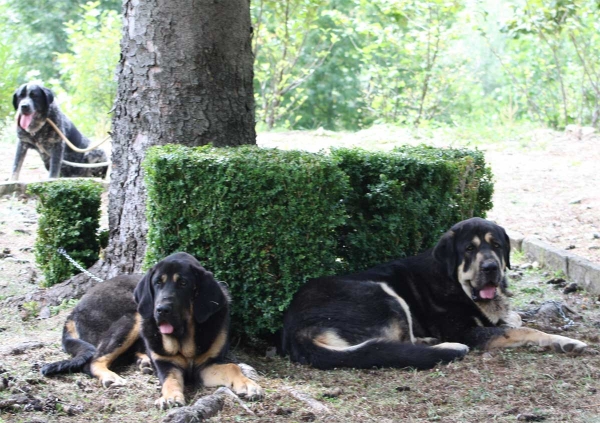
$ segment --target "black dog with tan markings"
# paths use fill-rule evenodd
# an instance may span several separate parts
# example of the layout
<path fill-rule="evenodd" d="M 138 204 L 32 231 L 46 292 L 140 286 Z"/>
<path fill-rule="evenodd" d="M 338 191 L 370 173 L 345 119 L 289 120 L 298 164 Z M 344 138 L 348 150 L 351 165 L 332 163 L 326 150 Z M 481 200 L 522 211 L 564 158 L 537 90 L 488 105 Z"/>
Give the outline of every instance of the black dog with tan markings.
<path fill-rule="evenodd" d="M 135 291 L 135 297 L 142 320 L 141 333 L 162 385 L 162 397 L 156 402 L 160 407 L 184 404 L 183 388 L 185 379 L 202 382 L 204 386 L 211 387 L 223 385 L 232 388 L 236 394 L 255 399 L 262 396 L 262 389 L 253 381 L 243 375 L 239 366 L 226 361 L 225 357 L 228 350 L 229 328 L 229 295 L 225 286 L 214 279 L 212 274 L 204 269 L 193 256 L 185 253 L 175 253 L 157 264 L 142 278 Z"/>
<path fill-rule="evenodd" d="M 67 319 L 63 328 L 62 343 L 64 351 L 72 355 L 71 359 L 45 365 L 41 372 L 46 376 L 62 373 L 84 372 L 100 380 L 103 387 L 125 385 L 125 380 L 109 369 L 118 362 L 125 363 L 132 360 L 137 356 L 141 369 L 146 372 L 151 372 L 151 364 L 144 352 L 144 344 L 139 336 L 141 320 L 132 294 L 142 275 L 129 275 L 116 277 L 93 287 L 83 296 Z"/>
<path fill-rule="evenodd" d="M 310 280 L 297 292 L 284 318 L 282 351 L 294 361 L 323 369 L 342 367 L 366 368 L 377 367 L 409 367 L 424 369 L 463 357 L 470 348 L 488 349 L 535 345 L 550 347 L 559 352 L 582 352 L 587 346 L 582 342 L 562 336 L 522 327 L 519 315 L 510 309 L 506 294 L 507 283 L 505 271 L 509 267 L 510 241 L 503 228 L 484 219 L 474 218 L 457 223 L 442 237 L 434 248 L 414 257 L 400 259 L 351 275 L 326 277 Z"/>
<path fill-rule="evenodd" d="M 67 319 L 63 332 L 63 348 L 74 358 L 44 366 L 42 373 L 47 376 L 59 373 L 83 371 L 99 379 L 104 387 L 123 385 L 126 381 L 108 369 L 118 360 L 137 358 L 141 370 L 148 374 L 154 367 L 162 386 L 162 396 L 155 403 L 162 408 L 184 404 L 184 381 L 202 384 L 207 387 L 228 386 L 237 394 L 252 399 L 261 398 L 262 390 L 257 383 L 243 375 L 239 366 L 228 361 L 226 357 L 229 345 L 229 297 L 226 287 L 205 270 L 194 257 L 186 253 L 176 253 L 159 262 L 143 276 L 121 276 L 97 285 L 84 296 Z"/>

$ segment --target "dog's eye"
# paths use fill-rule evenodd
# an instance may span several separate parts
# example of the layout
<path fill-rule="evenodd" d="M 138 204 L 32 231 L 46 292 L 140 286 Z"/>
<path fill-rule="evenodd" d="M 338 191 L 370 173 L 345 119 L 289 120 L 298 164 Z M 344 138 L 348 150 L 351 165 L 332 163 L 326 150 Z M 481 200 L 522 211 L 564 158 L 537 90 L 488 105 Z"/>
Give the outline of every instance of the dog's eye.
<path fill-rule="evenodd" d="M 494 249 L 495 248 L 500 248 L 501 246 L 499 243 L 495 242 L 493 244 Z"/>
<path fill-rule="evenodd" d="M 185 287 L 186 285 L 186 281 L 185 279 L 181 279 L 180 278 L 179 283 L 181 287 Z"/>
<path fill-rule="evenodd" d="M 469 252 L 474 250 L 476 248 L 472 245 L 470 245 L 466 247 L 466 251 L 470 251 Z"/>

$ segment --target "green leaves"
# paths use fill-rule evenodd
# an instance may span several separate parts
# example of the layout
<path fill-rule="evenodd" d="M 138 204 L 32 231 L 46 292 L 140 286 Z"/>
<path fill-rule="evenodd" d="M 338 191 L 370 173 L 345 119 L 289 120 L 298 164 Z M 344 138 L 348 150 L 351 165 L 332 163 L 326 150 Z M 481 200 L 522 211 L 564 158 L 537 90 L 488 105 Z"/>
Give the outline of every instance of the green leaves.
<path fill-rule="evenodd" d="M 174 251 L 186 251 L 194 255 L 219 279 L 228 283 L 233 299 L 232 310 L 234 329 L 253 338 L 280 329 L 282 314 L 299 286 L 309 278 L 364 268 L 388 259 L 418 252 L 432 245 L 446 229 L 463 218 L 484 214 L 491 206 L 491 175 L 485 165 L 482 152 L 466 150 L 441 150 L 428 147 L 406 147 L 390 153 L 345 149 L 334 150 L 331 155 L 250 147 L 222 148 L 201 147 L 192 149 L 176 145 L 151 148 L 143 165 L 148 193 L 147 212 L 149 226 L 146 268 Z"/>
<path fill-rule="evenodd" d="M 36 262 L 44 274 L 45 280 L 44 286 L 51 286 L 62 281 L 80 272 L 56 251 L 60 247 L 64 248 L 70 256 L 85 267 L 90 267 L 98 258 L 100 246 L 98 234 L 102 185 L 96 181 L 77 179 L 65 179 L 56 181 L 30 184 L 27 192 L 38 197 L 37 211 L 39 215 L 37 237 L 35 245 L 35 252 Z"/>

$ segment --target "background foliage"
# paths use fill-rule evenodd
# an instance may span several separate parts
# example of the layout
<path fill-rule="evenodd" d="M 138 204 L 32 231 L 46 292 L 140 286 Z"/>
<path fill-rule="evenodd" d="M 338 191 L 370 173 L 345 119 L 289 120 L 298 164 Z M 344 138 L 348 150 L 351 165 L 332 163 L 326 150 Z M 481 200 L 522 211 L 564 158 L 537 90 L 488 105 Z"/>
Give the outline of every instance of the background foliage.
<path fill-rule="evenodd" d="M 596 0 L 258 0 L 251 2 L 254 34 L 256 115 L 259 128 L 356 130 L 376 123 L 413 126 L 510 125 L 524 121 L 561 128 L 571 123 L 598 126 L 600 114 L 600 6 Z M 87 134 L 105 132 L 116 85 L 112 73 L 118 59 L 120 0 L 100 0 L 90 3 L 80 0 L 31 1 L 0 0 L 0 122 L 10 111 L 9 95 L 18 84 L 34 78 L 40 79 L 61 93 L 61 105 Z"/>

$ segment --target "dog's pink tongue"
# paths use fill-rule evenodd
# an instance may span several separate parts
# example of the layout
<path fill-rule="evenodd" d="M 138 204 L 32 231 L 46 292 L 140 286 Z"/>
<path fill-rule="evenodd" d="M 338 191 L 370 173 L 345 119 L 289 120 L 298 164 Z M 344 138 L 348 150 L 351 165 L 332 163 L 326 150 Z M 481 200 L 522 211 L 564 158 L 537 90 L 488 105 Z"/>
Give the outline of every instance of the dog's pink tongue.
<path fill-rule="evenodd" d="M 21 114 L 19 120 L 19 125 L 20 125 L 22 129 L 27 130 L 27 129 L 31 123 L 31 122 L 33 118 L 33 114 L 27 115 L 25 115 Z"/>
<path fill-rule="evenodd" d="M 165 323 L 163 323 L 159 325 L 159 329 L 162 334 L 171 334 L 174 330 L 173 326 L 171 324 Z"/>
<path fill-rule="evenodd" d="M 481 298 L 486 299 L 492 299 L 495 297 L 496 293 L 496 287 L 492 286 L 488 286 L 480 290 L 479 294 Z"/>

